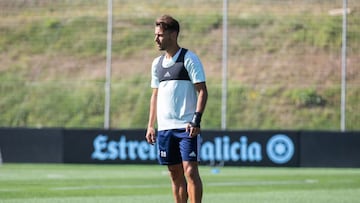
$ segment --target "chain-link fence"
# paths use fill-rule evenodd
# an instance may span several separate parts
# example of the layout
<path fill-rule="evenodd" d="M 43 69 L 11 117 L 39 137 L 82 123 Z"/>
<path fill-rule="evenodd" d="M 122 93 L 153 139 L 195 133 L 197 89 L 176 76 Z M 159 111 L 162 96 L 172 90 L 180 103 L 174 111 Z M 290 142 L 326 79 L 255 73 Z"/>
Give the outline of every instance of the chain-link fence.
<path fill-rule="evenodd" d="M 342 17 L 343 0 L 304 0 L 300 1 L 286 0 L 246 0 L 244 1 L 228 1 L 228 68 L 227 125 L 227 129 L 295 129 L 340 130 Z M 74 0 L 70 1 L 48 0 L 0 0 L 0 127 L 55 127 L 78 128 L 102 128 L 104 123 L 104 91 L 106 60 L 106 49 L 108 9 L 106 0 Z M 180 21 L 181 29 L 179 41 L 180 45 L 194 51 L 200 56 L 206 70 L 209 96 L 206 112 L 203 119 L 203 128 L 216 129 L 221 128 L 222 54 L 222 26 L 223 4 L 222 0 L 148 1 L 113 0 L 113 24 L 110 128 L 146 128 L 150 95 L 150 66 L 153 59 L 160 54 L 155 47 L 153 39 L 154 33 L 153 21 L 163 13 L 172 15 Z M 348 0 L 347 63 L 346 130 L 360 130 L 360 2 L 356 0 Z"/>

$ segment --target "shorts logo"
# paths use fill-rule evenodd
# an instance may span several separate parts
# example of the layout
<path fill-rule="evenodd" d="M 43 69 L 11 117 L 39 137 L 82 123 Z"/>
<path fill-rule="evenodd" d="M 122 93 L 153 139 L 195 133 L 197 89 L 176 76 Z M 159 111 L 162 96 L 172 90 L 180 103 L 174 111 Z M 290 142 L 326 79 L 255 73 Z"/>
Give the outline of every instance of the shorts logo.
<path fill-rule="evenodd" d="M 189 155 L 189 157 L 196 157 L 197 156 L 195 152 L 193 150 Z"/>
<path fill-rule="evenodd" d="M 167 157 L 167 155 L 166 151 L 160 151 L 160 157 Z"/>

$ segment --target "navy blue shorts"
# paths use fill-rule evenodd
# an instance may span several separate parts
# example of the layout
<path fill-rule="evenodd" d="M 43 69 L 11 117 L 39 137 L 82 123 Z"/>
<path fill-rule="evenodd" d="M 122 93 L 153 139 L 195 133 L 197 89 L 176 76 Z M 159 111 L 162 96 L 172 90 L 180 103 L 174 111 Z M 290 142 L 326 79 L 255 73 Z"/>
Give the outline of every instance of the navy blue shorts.
<path fill-rule="evenodd" d="M 174 129 L 168 130 L 158 131 L 157 136 L 158 158 L 160 165 L 172 165 L 182 163 L 182 161 L 200 161 L 200 155 L 199 157 L 201 139 L 200 135 L 194 137 L 190 137 L 188 132 L 184 129 Z"/>

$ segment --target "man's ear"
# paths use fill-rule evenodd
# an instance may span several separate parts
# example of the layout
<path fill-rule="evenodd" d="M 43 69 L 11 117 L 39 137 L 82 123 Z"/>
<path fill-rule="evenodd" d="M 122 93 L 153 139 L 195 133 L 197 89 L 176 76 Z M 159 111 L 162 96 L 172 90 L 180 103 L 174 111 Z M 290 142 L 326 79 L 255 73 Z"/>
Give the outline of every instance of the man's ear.
<path fill-rule="evenodd" d="M 172 33 L 171 31 L 171 38 L 176 41 L 178 36 L 177 32 L 173 31 Z"/>

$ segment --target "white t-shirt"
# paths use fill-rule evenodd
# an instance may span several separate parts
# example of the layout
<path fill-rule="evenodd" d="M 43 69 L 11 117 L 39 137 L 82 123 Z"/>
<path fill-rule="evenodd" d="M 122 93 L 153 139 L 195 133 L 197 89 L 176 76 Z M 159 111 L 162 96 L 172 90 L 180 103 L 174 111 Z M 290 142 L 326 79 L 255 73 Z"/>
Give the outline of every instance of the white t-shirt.
<path fill-rule="evenodd" d="M 152 65 L 152 71 L 151 88 L 158 88 L 157 107 L 157 116 L 158 130 L 164 130 L 185 128 L 191 120 L 196 110 L 197 100 L 197 94 L 194 85 L 196 83 L 205 82 L 205 75 L 202 64 L 197 55 L 188 50 L 184 57 L 184 65 L 188 73 L 190 80 L 168 80 L 160 82 L 156 70 L 158 64 L 161 56 L 154 59 Z M 164 57 L 162 65 L 164 68 L 168 68 L 174 65 L 181 52 L 181 48 L 170 60 Z"/>

